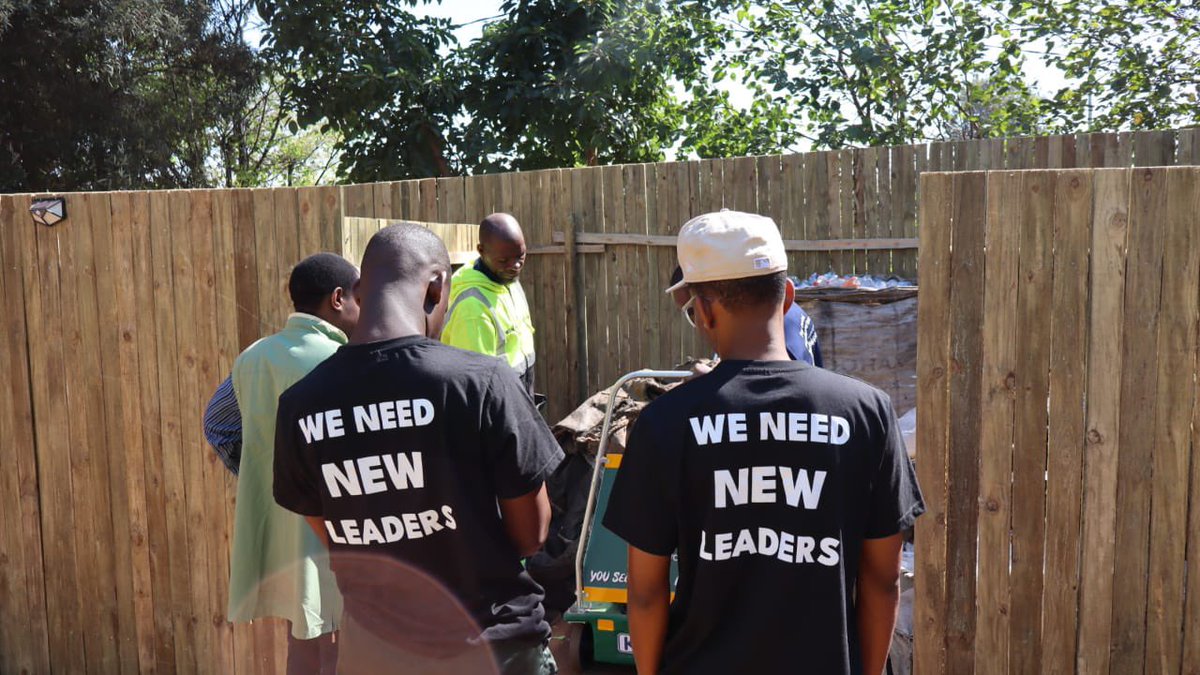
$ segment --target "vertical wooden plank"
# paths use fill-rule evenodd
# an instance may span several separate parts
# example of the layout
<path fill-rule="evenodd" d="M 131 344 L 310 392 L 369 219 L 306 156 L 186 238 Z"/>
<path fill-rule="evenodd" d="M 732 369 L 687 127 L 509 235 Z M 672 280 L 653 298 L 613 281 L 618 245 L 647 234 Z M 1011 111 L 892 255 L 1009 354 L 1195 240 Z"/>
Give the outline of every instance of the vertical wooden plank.
<path fill-rule="evenodd" d="M 1133 165 L 1141 167 L 1156 166 L 1172 166 L 1175 162 L 1174 131 L 1144 131 L 1132 133 Z"/>
<path fill-rule="evenodd" d="M 297 208 L 298 230 L 299 243 L 298 248 L 298 260 L 325 250 L 322 246 L 322 237 L 321 210 L 320 202 L 321 188 L 310 187 L 295 189 Z M 222 199 L 222 193 L 214 193 L 214 199 Z"/>
<path fill-rule="evenodd" d="M 676 235 L 692 214 L 693 192 L 696 186 L 693 180 L 694 174 L 693 170 L 694 162 L 679 162 L 671 165 L 668 170 L 666 189 L 670 197 L 665 221 L 659 234 Z M 702 353 L 692 349 L 695 339 L 694 332 L 691 327 L 681 322 L 682 318 L 678 312 L 672 299 L 664 299 L 664 303 L 669 307 L 670 321 L 673 326 L 672 339 L 677 353 L 676 364 L 683 363 L 693 353 Z M 677 250 L 669 249 L 667 266 L 672 272 L 678 263 Z M 662 291 L 669 285 L 663 283 Z"/>
<path fill-rule="evenodd" d="M 1123 358 L 1122 342 L 1126 268 L 1126 240 L 1129 218 L 1129 171 L 1121 169 L 1096 171 L 1094 179 L 1094 193 L 1088 359 L 1083 536 L 1080 582 L 1080 623 L 1078 633 L 1077 673 L 1084 675 L 1109 673 L 1113 602 L 1117 475 L 1119 452 Z"/>
<path fill-rule="evenodd" d="M 661 279 L 672 271 L 674 260 L 665 247 L 646 246 L 643 250 L 642 260 L 644 273 L 640 281 L 640 293 L 645 298 L 643 320 L 647 325 L 643 326 L 643 354 L 645 362 L 656 368 L 669 368 L 676 363 L 666 346 L 669 333 L 668 319 L 665 310 L 671 299 L 663 297 Z M 658 171 L 664 168 L 663 164 L 644 164 L 644 209 L 639 231 L 646 234 L 656 234 L 660 208 L 666 208 L 666 204 L 660 204 Z M 756 178 L 754 185 L 756 200 L 758 183 Z"/>
<path fill-rule="evenodd" d="M 38 448 L 35 443 L 34 386 L 30 381 L 35 340 L 30 338 L 32 321 L 26 317 L 38 307 L 28 296 L 24 272 L 36 272 L 34 225 L 28 217 L 28 198 L 20 196 L 0 196 L 0 291 L 8 301 L 11 311 L 0 334 L 0 362 L 6 375 L 0 394 L 6 405 L 0 407 L 0 429 L 5 441 L 0 451 L 8 468 L 4 481 L 7 491 L 4 503 L 4 533 L 0 533 L 6 560 L 0 575 L 7 578 L 7 590 L 0 612 L 0 667 L 15 672 L 49 672 L 50 666 L 44 546 L 39 499 L 42 487 L 37 480 Z M 38 287 L 37 294 L 44 293 L 47 289 Z"/>
<path fill-rule="evenodd" d="M 1090 171 L 1059 171 L 1056 189 L 1052 307 L 1050 390 L 1047 474 L 1047 523 L 1046 562 L 1043 613 L 1043 673 L 1070 673 L 1074 669 L 1078 604 L 1080 519 L 1082 492 L 1082 466 L 1086 356 L 1088 252 L 1093 195 Z"/>
<path fill-rule="evenodd" d="M 1200 128 L 1193 128 L 1191 129 L 1182 129 L 1177 132 L 1177 148 L 1176 164 L 1182 166 L 1191 166 L 1200 165 Z"/>
<path fill-rule="evenodd" d="M 644 367 L 643 355 L 642 323 L 645 315 L 644 299 L 638 291 L 641 286 L 640 281 L 644 276 L 642 261 L 644 246 L 621 246 L 624 264 L 620 278 L 622 303 L 621 334 L 624 341 L 624 371 Z M 624 209 L 624 215 L 618 225 L 620 233 L 637 233 L 640 227 L 644 233 L 645 205 L 645 165 L 622 165 L 623 203 L 617 206 Z"/>
<path fill-rule="evenodd" d="M 104 416 L 108 450 L 106 461 L 107 474 L 101 477 L 106 486 L 111 511 L 113 578 L 106 581 L 115 587 L 115 612 L 111 618 L 116 640 L 121 673 L 138 673 L 144 669 L 139 666 L 140 656 L 153 633 L 137 620 L 134 602 L 135 527 L 144 532 L 145 518 L 130 496 L 130 489 L 141 490 L 130 477 L 133 466 L 141 467 L 140 456 L 137 464 L 132 464 L 135 431 L 126 427 L 127 416 L 124 412 L 133 408 L 132 402 L 138 393 L 134 384 L 138 378 L 128 363 L 133 340 L 132 311 L 121 312 L 121 304 L 132 305 L 132 296 L 118 292 L 131 278 L 131 268 L 122 237 L 128 225 L 130 205 L 128 193 L 112 193 L 106 202 L 98 202 L 93 225 L 93 240 L 95 255 L 95 289 L 98 299 L 107 299 L 98 302 L 99 336 L 98 347 L 106 357 L 101 360 Z M 141 426 L 135 416 L 128 420 L 133 426 Z"/>
<path fill-rule="evenodd" d="M 576 232 L 581 228 L 580 215 L 580 203 L 583 198 L 576 180 L 581 172 L 574 170 L 563 170 L 561 174 L 558 208 L 551 226 L 552 232 L 560 227 L 564 235 L 563 278 L 565 285 L 564 299 L 566 342 L 569 361 L 568 371 L 569 377 L 568 388 L 571 398 L 567 403 L 568 409 L 573 409 L 589 396 L 587 376 L 585 308 L 583 272 L 583 261 L 577 251 Z"/>
<path fill-rule="evenodd" d="M 623 308 L 623 302 L 619 304 L 610 300 L 607 307 L 607 313 L 601 318 L 607 330 L 605 341 L 605 356 L 602 373 L 602 381 L 611 384 L 621 372 L 627 371 L 627 353 L 629 346 L 625 339 L 625 327 L 622 322 L 635 314 Z M 622 168 L 617 166 L 603 168 L 603 190 L 604 232 L 624 232 L 624 184 Z M 622 283 L 628 283 L 627 253 L 622 246 L 606 246 L 607 275 L 608 283 L 605 293 L 611 299 L 624 299 Z"/>
<path fill-rule="evenodd" d="M 955 183 L 951 305 L 951 346 L 949 475 L 955 478 L 949 482 L 947 505 L 947 673 L 970 674 L 974 671 L 976 595 L 975 591 L 977 523 L 976 514 L 979 490 L 979 466 L 982 305 L 979 301 L 983 288 L 986 192 L 983 173 L 973 172 L 960 177 Z"/>
<path fill-rule="evenodd" d="M 238 350 L 247 347 L 261 335 L 261 324 L 259 304 L 260 298 L 258 283 L 258 259 L 256 248 L 255 191 L 241 189 L 233 191 L 233 227 L 235 251 L 233 261 L 238 313 L 236 319 Z"/>
<path fill-rule="evenodd" d="M 851 150 L 842 150 L 826 155 L 830 179 L 829 198 L 832 206 L 830 210 L 829 227 L 822 238 L 836 238 L 854 230 L 859 219 L 859 209 L 861 205 L 856 198 L 856 159 L 859 151 Z M 830 252 L 824 258 L 828 269 L 843 274 L 855 264 L 852 255 L 841 252 Z"/>
<path fill-rule="evenodd" d="M 320 251 L 340 252 L 342 237 L 341 193 L 339 186 L 319 186 L 315 191 L 317 218 L 320 230 Z"/>
<path fill-rule="evenodd" d="M 85 672 L 87 657 L 81 596 L 76 574 L 77 560 L 83 555 L 77 548 L 75 532 L 86 527 L 87 515 L 75 513 L 71 481 L 63 479 L 72 475 L 70 419 L 66 381 L 69 326 L 63 309 L 71 279 L 60 272 L 60 242 L 67 238 L 62 227 L 50 228 L 38 227 L 31 230 L 17 229 L 31 237 L 36 246 L 37 260 L 25 268 L 25 287 L 40 289 L 27 295 L 30 335 L 38 337 L 30 340 L 30 378 L 32 385 L 37 454 L 38 483 L 41 506 L 44 550 L 49 659 L 51 671 Z M 14 197 L 17 213 L 28 213 L 29 197 Z"/>
<path fill-rule="evenodd" d="M 1046 490 L 1045 477 L 1046 468 L 1051 328 L 1053 214 L 1056 182 L 1054 172 L 1037 171 L 1026 175 L 1022 191 L 1014 207 L 1022 210 L 1020 224 L 1020 256 L 1017 335 L 1023 336 L 1017 358 L 1017 389 L 1012 485 L 1012 554 L 1009 661 L 1009 672 L 1013 675 L 1036 672 L 1041 664 L 1041 642 Z"/>
<path fill-rule="evenodd" d="M 892 153 L 895 148 L 880 148 L 877 163 L 876 177 L 878 200 L 878 210 L 874 225 L 868 227 L 867 237 L 892 238 L 892 222 L 894 210 L 893 206 L 892 185 L 894 170 L 892 166 Z M 873 274 L 886 276 L 892 273 L 891 264 L 891 250 L 875 250 L 868 253 L 868 269 Z"/>
<path fill-rule="evenodd" d="M 423 222 L 435 222 L 437 219 L 438 208 L 437 203 L 437 190 L 436 179 L 429 178 L 418 181 L 419 197 L 418 219 Z"/>
<path fill-rule="evenodd" d="M 906 145 L 891 148 L 890 166 L 891 178 L 888 190 L 890 205 L 888 209 L 890 236 L 904 238 L 917 238 L 916 217 L 916 192 L 915 146 Z M 892 272 L 898 276 L 911 280 L 916 279 L 916 251 L 898 251 L 891 252 Z"/>
<path fill-rule="evenodd" d="M 586 348 L 582 351 L 587 360 L 587 390 L 589 394 L 607 385 L 602 378 L 607 346 L 605 332 L 607 305 L 606 253 L 582 256 L 583 271 L 582 280 L 585 295 L 584 320 L 586 331 Z M 603 232 L 603 170 L 600 166 L 577 170 L 574 179 L 574 188 L 580 196 L 576 204 L 576 216 L 577 232 Z"/>
<path fill-rule="evenodd" d="M 253 229 L 255 240 L 256 280 L 258 292 L 258 338 L 274 332 L 282 327 L 279 314 L 281 300 L 279 292 L 281 288 L 277 282 L 280 277 L 275 242 L 275 201 L 271 189 L 255 189 L 252 194 L 254 220 Z M 349 196 L 344 197 L 349 201 Z"/>
<path fill-rule="evenodd" d="M 1200 184 L 1194 171 L 1159 169 L 1154 172 L 1166 180 L 1167 207 L 1165 220 L 1159 223 L 1169 244 L 1164 246 L 1159 319 L 1157 401 L 1151 492 L 1149 579 L 1145 673 L 1175 673 L 1181 670 L 1183 612 L 1185 563 L 1188 487 L 1191 447 L 1191 418 L 1196 389 L 1194 380 L 1197 336 L 1196 332 L 1200 309 L 1196 299 L 1200 290 L 1200 233 L 1196 226 L 1196 214 L 1200 212 Z M 1160 144 L 1172 140 L 1159 133 Z"/>
<path fill-rule="evenodd" d="M 1156 419 L 1158 336 L 1164 232 L 1163 224 L 1168 220 L 1165 173 L 1141 169 L 1131 173 L 1131 198 L 1124 314 L 1124 356 L 1119 445 L 1114 597 L 1112 669 L 1117 672 L 1141 672 L 1146 656 L 1146 619 L 1150 500 Z"/>
<path fill-rule="evenodd" d="M 919 332 L 918 351 L 918 442 L 922 456 L 916 468 L 928 512 L 916 524 L 916 547 L 922 554 L 915 559 L 917 567 L 914 612 L 914 672 L 935 675 L 946 673 L 947 620 L 946 609 L 946 573 L 947 475 L 949 442 L 951 351 L 951 249 L 956 188 L 954 175 L 928 173 L 921 178 L 920 227 L 920 265 L 921 309 L 918 315 Z"/>
<path fill-rule="evenodd" d="M 366 217 L 371 218 L 375 217 L 374 188 L 372 184 L 355 184 L 342 187 L 345 210 L 343 215 L 347 217 Z"/>
<path fill-rule="evenodd" d="M 868 237 L 880 217 L 879 200 L 878 165 L 879 148 L 868 148 L 860 150 L 840 151 L 849 153 L 848 167 L 840 160 L 837 168 L 830 166 L 831 183 L 837 182 L 840 192 L 839 199 L 840 207 L 831 212 L 830 230 L 827 238 L 838 238 L 836 233 L 847 232 L 849 237 Z M 867 273 L 872 260 L 878 261 L 879 252 L 857 251 L 835 254 L 838 262 L 829 268 L 840 274 Z M 842 172 L 848 171 L 850 178 L 848 182 Z"/>
<path fill-rule="evenodd" d="M 1193 392 L 1194 396 L 1190 445 L 1192 454 L 1189 482 L 1189 507 L 1186 552 L 1186 582 L 1182 637 L 1183 649 L 1182 661 L 1184 665 L 1182 672 L 1186 675 L 1196 675 L 1200 670 L 1200 396 Z M 1200 170 L 1189 169 L 1189 188 L 1193 194 L 1200 179 Z M 1189 209 L 1183 205 L 1175 207 L 1182 213 L 1196 213 L 1200 206 L 1194 205 Z M 1196 375 L 1200 375 L 1200 348 L 1198 348 L 1194 360 Z M 1200 305 L 1200 293 L 1196 302 Z"/>
<path fill-rule="evenodd" d="M 783 155 L 779 161 L 779 172 L 772 182 L 772 216 L 780 227 L 782 237 L 786 240 L 791 239 L 801 240 L 805 238 L 805 226 L 804 193 L 807 187 L 802 154 Z M 788 252 L 789 273 L 803 281 L 810 273 L 807 267 L 805 254 L 798 252 Z"/>
<path fill-rule="evenodd" d="M 730 197 L 725 205 L 732 210 L 754 213 L 758 213 L 757 192 L 756 160 L 752 157 L 741 157 L 725 161 L 725 191 Z"/>
<path fill-rule="evenodd" d="M 437 178 L 438 210 L 438 222 L 457 223 L 464 223 L 464 178 L 460 177 Z"/>
<path fill-rule="evenodd" d="M 211 220 L 211 196 L 205 191 L 189 191 L 179 194 L 171 203 L 174 298 L 176 305 L 176 326 L 175 343 L 178 354 L 176 376 L 178 380 L 178 416 L 187 520 L 188 572 L 191 582 L 188 615 L 195 631 L 197 668 L 203 672 L 215 661 L 216 643 L 210 620 L 212 581 L 209 566 L 211 558 L 208 533 L 198 524 L 206 522 L 209 515 L 207 494 L 214 488 L 207 484 L 195 431 L 202 426 L 196 410 L 204 377 L 201 372 L 208 347 L 207 332 L 201 325 L 210 319 L 211 302 L 203 302 L 205 253 L 202 239 L 206 239 L 211 252 L 211 235 L 204 237 L 197 236 Z"/>
<path fill-rule="evenodd" d="M 156 342 L 154 351 L 158 356 L 158 381 L 163 497 L 166 508 L 166 519 L 171 608 L 176 670 L 185 673 L 197 672 L 198 647 L 195 626 L 190 610 L 193 605 L 189 559 L 188 517 L 185 493 L 185 475 L 180 423 L 180 385 L 178 369 L 181 358 L 176 342 L 178 301 L 172 260 L 178 246 L 173 242 L 174 223 L 186 222 L 187 212 L 186 192 L 152 192 L 150 200 L 151 226 L 151 271 L 154 281 Z"/>
<path fill-rule="evenodd" d="M 68 337 L 67 396 L 71 411 L 72 466 L 71 481 L 77 516 L 84 513 L 84 526 L 76 533 L 78 562 L 76 582 L 81 586 L 85 622 L 84 638 L 89 664 L 107 672 L 115 672 L 121 668 L 115 630 L 98 630 L 107 618 L 116 615 L 111 507 L 108 491 L 108 447 L 105 417 L 94 243 L 93 234 L 98 229 L 108 230 L 99 222 L 109 217 L 109 194 L 80 194 L 75 199 L 77 206 L 62 242 L 63 308 Z"/>
<path fill-rule="evenodd" d="M 234 257 L 233 193 L 224 190 L 213 192 L 212 265 L 215 321 L 214 362 L 209 375 L 209 387 L 204 391 L 205 401 L 221 380 L 231 373 L 233 363 L 239 353 L 236 331 L 232 330 L 238 312 L 235 271 L 229 263 Z M 204 443 L 202 447 L 208 460 L 211 483 L 224 488 L 212 490 L 214 512 L 225 527 L 214 529 L 217 558 L 213 561 L 217 586 L 214 592 L 213 620 L 221 646 L 221 671 L 231 673 L 236 672 L 236 638 L 232 625 L 225 621 L 229 588 L 228 561 L 230 557 L 237 482 Z M 321 219 L 323 188 L 311 188 L 305 197 L 310 211 L 304 218 L 308 246 L 321 250 L 322 226 Z"/>
<path fill-rule="evenodd" d="M 397 214 L 393 204 L 393 184 L 389 182 L 380 182 L 372 184 L 373 209 L 372 216 L 376 218 L 395 218 Z"/>
<path fill-rule="evenodd" d="M 805 227 L 805 239 L 819 239 L 828 237 L 831 212 L 840 207 L 838 199 L 830 199 L 831 186 L 836 191 L 837 185 L 831 178 L 826 153 L 806 153 L 803 158 L 806 176 Z M 807 274 L 822 274 L 828 271 L 827 259 L 818 252 L 806 254 Z"/>
<path fill-rule="evenodd" d="M 140 404 L 134 412 L 139 417 L 143 443 L 143 467 L 133 469 L 134 480 L 140 480 L 144 486 L 147 549 L 152 595 L 148 598 L 153 611 L 154 633 L 154 669 L 160 672 L 175 672 L 176 649 L 169 540 L 168 507 L 166 502 L 162 426 L 160 407 L 157 334 L 159 330 L 157 303 L 167 301 L 159 297 L 162 281 L 154 275 L 151 237 L 154 225 L 151 193 L 140 192 L 132 194 L 131 217 L 132 276 L 130 281 L 136 301 L 136 344 L 139 400 Z"/>
<path fill-rule="evenodd" d="M 275 283 L 281 301 L 276 310 L 276 325 L 282 327 L 291 311 L 292 307 L 287 290 L 287 283 L 291 270 L 301 259 L 299 240 L 297 192 L 292 188 L 276 188 L 273 192 L 275 211 L 275 240 L 278 277 Z"/>
<path fill-rule="evenodd" d="M 1019 245 L 1021 230 L 1022 174 L 1009 172 L 988 173 L 987 188 L 986 263 L 983 300 L 983 327 L 981 401 L 980 491 L 978 513 L 979 551 L 976 612 L 977 636 L 974 668 L 976 673 L 1003 675 L 1009 672 L 1010 616 L 1010 553 L 1015 396 L 1019 374 L 1017 366 Z"/>

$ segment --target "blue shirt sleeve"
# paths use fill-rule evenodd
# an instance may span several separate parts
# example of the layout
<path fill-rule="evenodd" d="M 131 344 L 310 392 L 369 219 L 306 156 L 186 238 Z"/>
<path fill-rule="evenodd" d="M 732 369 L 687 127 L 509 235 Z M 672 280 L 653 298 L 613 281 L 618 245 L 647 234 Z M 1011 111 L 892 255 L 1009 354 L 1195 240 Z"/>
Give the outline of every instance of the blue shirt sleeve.
<path fill-rule="evenodd" d="M 819 367 L 823 366 L 817 342 L 817 333 L 815 325 L 807 313 L 797 304 L 793 304 L 784 317 L 785 333 L 785 343 L 790 356 L 793 360 L 802 361 Z"/>
<path fill-rule="evenodd" d="M 240 462 L 242 439 L 242 421 L 231 377 L 227 377 L 218 387 L 207 406 L 204 417 L 204 434 L 207 441 L 213 448 L 222 462 L 233 474 L 237 475 Z"/>

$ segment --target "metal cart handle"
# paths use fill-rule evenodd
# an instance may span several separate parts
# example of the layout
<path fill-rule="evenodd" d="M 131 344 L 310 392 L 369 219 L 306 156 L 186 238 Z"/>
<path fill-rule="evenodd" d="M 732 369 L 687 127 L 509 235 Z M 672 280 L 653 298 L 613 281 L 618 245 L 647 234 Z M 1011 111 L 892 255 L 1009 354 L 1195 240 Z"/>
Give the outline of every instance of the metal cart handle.
<path fill-rule="evenodd" d="M 593 469 L 593 473 L 575 560 L 576 584 L 576 601 L 584 602 L 583 577 L 583 568 L 585 552 L 591 529 L 600 479 L 607 462 L 607 450 L 612 418 L 618 395 L 627 383 L 635 379 L 653 378 L 658 379 L 685 379 L 694 375 L 691 371 L 643 369 L 631 372 L 621 377 L 610 387 L 601 436 Z"/>

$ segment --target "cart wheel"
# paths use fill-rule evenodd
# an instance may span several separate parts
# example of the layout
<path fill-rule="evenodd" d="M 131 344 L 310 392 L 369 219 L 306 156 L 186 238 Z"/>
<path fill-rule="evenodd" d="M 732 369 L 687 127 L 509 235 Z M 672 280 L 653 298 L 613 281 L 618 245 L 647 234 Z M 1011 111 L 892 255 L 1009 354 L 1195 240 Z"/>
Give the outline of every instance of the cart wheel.
<path fill-rule="evenodd" d="M 566 623 L 555 631 L 552 642 L 555 646 L 552 651 L 559 668 L 560 675 L 582 675 L 584 664 L 591 661 L 589 627 L 579 623 Z"/>

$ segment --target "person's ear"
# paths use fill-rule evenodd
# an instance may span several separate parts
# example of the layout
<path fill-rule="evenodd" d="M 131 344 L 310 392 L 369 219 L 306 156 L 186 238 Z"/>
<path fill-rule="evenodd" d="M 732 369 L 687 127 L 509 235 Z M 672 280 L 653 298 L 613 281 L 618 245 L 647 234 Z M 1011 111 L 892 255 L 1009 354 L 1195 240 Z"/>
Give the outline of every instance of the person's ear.
<path fill-rule="evenodd" d="M 449 295 L 448 280 L 448 276 L 445 271 L 437 271 L 430 276 L 427 286 L 424 307 L 427 314 L 434 312 L 439 306 L 443 304 L 443 300 Z"/>
<path fill-rule="evenodd" d="M 330 302 L 333 309 L 338 312 L 342 311 L 345 304 L 345 289 L 342 287 L 336 287 L 330 297 Z"/>
<path fill-rule="evenodd" d="M 484 253 L 484 247 L 482 243 L 479 243 L 476 248 L 478 254 L 482 257 L 483 257 Z"/>
<path fill-rule="evenodd" d="M 693 306 L 694 310 L 694 323 L 699 327 L 706 330 L 713 330 L 715 326 L 715 317 L 713 305 L 713 301 L 706 297 L 698 294 L 695 302 Z"/>

